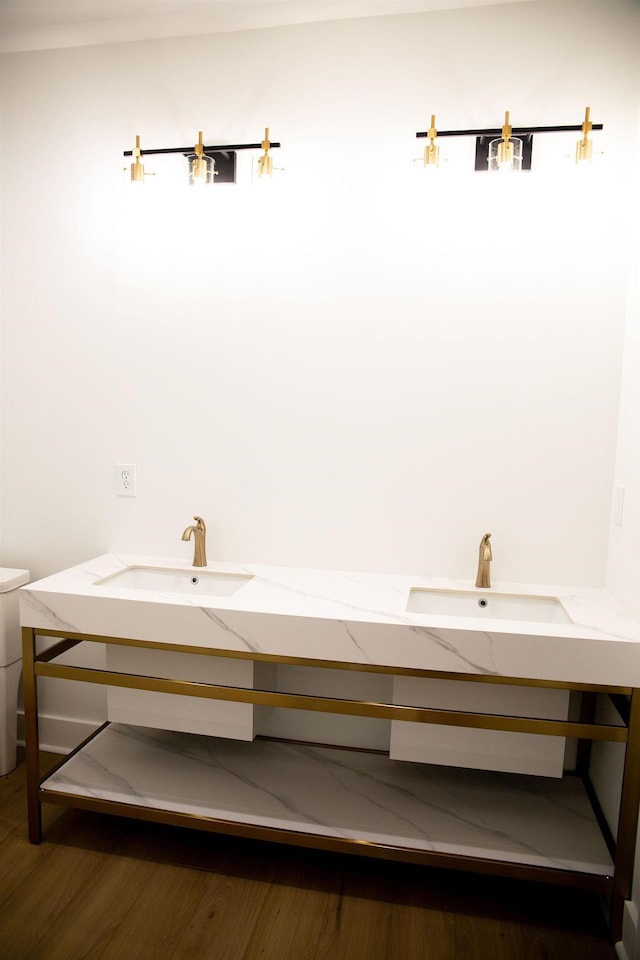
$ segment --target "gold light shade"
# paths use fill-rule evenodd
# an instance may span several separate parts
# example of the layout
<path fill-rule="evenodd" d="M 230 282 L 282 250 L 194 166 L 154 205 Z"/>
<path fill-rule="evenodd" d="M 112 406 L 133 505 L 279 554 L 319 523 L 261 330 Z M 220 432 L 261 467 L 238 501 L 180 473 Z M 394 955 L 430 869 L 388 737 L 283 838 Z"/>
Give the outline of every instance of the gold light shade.
<path fill-rule="evenodd" d="M 437 132 L 435 125 L 435 115 L 431 115 L 431 122 L 430 127 L 427 133 L 430 142 L 424 147 L 424 158 L 423 160 L 424 166 L 430 169 L 436 169 L 439 165 L 439 146 L 436 144 Z"/>
<path fill-rule="evenodd" d="M 199 139 L 194 148 L 194 155 L 189 157 L 189 185 L 203 185 L 213 183 L 215 172 L 215 166 L 213 158 L 204 153 L 203 138 L 202 130 L 199 133 Z"/>
<path fill-rule="evenodd" d="M 261 146 L 263 153 L 258 159 L 257 164 L 257 173 L 259 177 L 273 175 L 273 160 L 269 152 L 270 150 L 269 127 L 265 128 L 265 134 Z"/>
<path fill-rule="evenodd" d="M 576 163 L 587 162 L 591 162 L 592 158 L 592 142 L 588 135 L 592 129 L 592 124 L 590 118 L 590 107 L 586 106 L 585 117 L 582 127 L 583 135 L 576 145 Z"/>
<path fill-rule="evenodd" d="M 488 168 L 490 172 L 503 172 L 520 171 L 522 167 L 522 140 L 516 137 L 512 137 L 512 129 L 509 111 L 506 111 L 501 138 L 491 141 L 489 145 L 488 162 Z"/>
<path fill-rule="evenodd" d="M 135 147 L 132 153 L 133 161 L 130 166 L 130 178 L 132 183 L 144 183 L 144 166 L 141 161 L 140 136 L 136 136 L 136 142 Z"/>

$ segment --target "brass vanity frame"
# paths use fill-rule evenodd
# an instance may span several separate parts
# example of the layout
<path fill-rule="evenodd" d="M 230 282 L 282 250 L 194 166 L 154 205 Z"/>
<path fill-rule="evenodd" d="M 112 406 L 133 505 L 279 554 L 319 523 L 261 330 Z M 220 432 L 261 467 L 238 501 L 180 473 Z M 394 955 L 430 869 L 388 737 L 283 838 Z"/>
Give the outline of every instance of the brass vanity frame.
<path fill-rule="evenodd" d="M 29 839 L 33 844 L 42 841 L 41 803 L 47 802 L 136 818 L 265 840 L 475 872 L 584 887 L 609 896 L 609 932 L 613 942 L 621 939 L 624 901 L 630 899 L 640 799 L 640 688 L 423 670 L 261 654 L 23 627 L 24 699 Z M 577 767 L 614 862 L 613 874 L 606 876 L 450 853 L 432 852 L 356 840 L 317 836 L 300 832 L 193 815 L 43 789 L 39 771 L 39 748 L 37 678 L 41 676 L 221 700 L 358 716 L 561 736 L 578 740 Z M 57 657 L 83 642 L 90 642 L 302 666 L 442 679 L 561 689 L 582 692 L 581 715 L 579 721 L 538 719 L 296 694 L 155 677 L 55 663 Z M 598 739 L 626 744 L 617 838 L 611 835 L 588 777 L 590 744 Z M 608 694 L 620 717 L 620 725 L 594 722 L 596 695 Z M 37 654 L 36 637 L 60 638 L 60 642 Z M 73 751 L 74 755 L 100 731 L 95 731 Z"/>

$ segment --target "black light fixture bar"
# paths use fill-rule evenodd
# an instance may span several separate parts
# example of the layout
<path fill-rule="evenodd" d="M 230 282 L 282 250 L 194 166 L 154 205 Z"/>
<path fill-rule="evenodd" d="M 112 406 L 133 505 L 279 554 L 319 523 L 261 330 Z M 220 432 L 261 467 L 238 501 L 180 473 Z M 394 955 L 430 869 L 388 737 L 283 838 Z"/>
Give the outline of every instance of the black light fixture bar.
<path fill-rule="evenodd" d="M 205 154 L 234 152 L 241 150 L 256 150 L 263 149 L 262 143 L 256 143 L 207 146 L 202 147 Z M 194 146 L 187 147 L 146 149 L 140 149 L 140 155 L 146 156 L 148 155 L 177 154 L 190 155 L 194 153 Z M 281 144 L 278 142 L 270 142 L 270 148 L 280 148 Z M 122 152 L 125 157 L 132 156 L 134 152 L 131 150 Z"/>
<path fill-rule="evenodd" d="M 541 133 L 574 132 L 583 132 L 583 125 L 580 124 L 576 125 L 564 125 L 529 127 L 512 127 L 512 136 L 526 136 Z M 438 138 L 444 137 L 465 136 L 488 137 L 497 137 L 502 136 L 502 128 L 486 128 L 484 129 L 475 129 L 444 131 L 437 131 Z M 415 133 L 417 138 L 424 138 L 429 137 L 429 131 Z M 603 130 L 603 124 L 592 124 L 591 130 Z"/>

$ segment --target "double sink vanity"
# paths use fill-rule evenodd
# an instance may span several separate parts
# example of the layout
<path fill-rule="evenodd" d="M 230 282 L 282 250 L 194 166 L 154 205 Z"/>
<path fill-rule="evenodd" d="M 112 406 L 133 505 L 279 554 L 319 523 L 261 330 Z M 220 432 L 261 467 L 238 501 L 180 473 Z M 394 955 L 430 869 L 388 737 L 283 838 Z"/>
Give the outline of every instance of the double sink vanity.
<path fill-rule="evenodd" d="M 624 900 L 630 896 L 640 789 L 640 626 L 623 615 L 605 591 L 501 584 L 485 590 L 461 581 L 212 562 L 205 568 L 170 559 L 106 555 L 21 588 L 30 840 L 42 840 L 41 804 L 50 802 L 286 843 L 595 888 L 609 895 L 611 938 L 620 938 Z M 108 721 L 41 781 L 39 775 L 37 679 L 42 676 L 107 685 Z M 624 757 L 618 821 L 608 827 L 588 777 L 591 745 L 611 740 Z M 77 650 L 99 643 L 105 654 L 101 667 L 83 665 Z"/>

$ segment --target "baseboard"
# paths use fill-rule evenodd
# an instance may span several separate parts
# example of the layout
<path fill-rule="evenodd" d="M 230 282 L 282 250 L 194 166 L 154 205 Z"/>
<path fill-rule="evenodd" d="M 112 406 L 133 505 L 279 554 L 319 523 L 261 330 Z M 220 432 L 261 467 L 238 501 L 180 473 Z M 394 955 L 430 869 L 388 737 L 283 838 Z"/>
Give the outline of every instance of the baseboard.
<path fill-rule="evenodd" d="M 41 750 L 54 753 L 67 754 L 95 731 L 100 723 L 71 718 L 64 718 L 39 714 L 39 738 Z M 24 713 L 18 712 L 18 744 L 24 747 Z"/>

